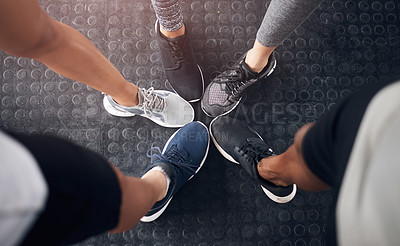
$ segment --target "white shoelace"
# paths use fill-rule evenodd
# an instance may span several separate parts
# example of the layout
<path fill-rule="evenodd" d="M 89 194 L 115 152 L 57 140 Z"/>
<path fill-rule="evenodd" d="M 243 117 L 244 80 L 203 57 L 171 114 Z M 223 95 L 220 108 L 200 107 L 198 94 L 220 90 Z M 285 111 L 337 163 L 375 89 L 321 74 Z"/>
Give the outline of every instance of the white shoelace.
<path fill-rule="evenodd" d="M 140 91 L 143 97 L 143 99 L 142 106 L 145 114 L 149 116 L 153 115 L 153 110 L 158 110 L 162 111 L 165 109 L 166 105 L 166 100 L 163 98 L 153 93 L 155 88 L 151 87 L 148 89 L 140 88 Z"/>

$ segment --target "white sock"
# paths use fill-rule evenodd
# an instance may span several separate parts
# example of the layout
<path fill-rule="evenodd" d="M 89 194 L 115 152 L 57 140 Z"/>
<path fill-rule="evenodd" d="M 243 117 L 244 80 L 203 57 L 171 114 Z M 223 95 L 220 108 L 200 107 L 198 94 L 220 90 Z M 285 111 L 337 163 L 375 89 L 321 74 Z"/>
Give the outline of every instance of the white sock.
<path fill-rule="evenodd" d="M 166 179 L 167 186 L 165 196 L 167 195 L 171 181 L 170 177 L 167 174 L 164 169 L 159 166 L 156 166 L 154 167 L 147 172 L 152 171 L 161 171 L 164 175 Z"/>

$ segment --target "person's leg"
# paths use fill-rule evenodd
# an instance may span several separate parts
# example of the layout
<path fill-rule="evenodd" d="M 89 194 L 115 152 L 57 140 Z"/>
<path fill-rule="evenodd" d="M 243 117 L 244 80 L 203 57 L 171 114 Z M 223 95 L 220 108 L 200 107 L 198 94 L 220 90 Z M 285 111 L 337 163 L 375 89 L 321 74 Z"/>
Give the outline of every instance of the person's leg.
<path fill-rule="evenodd" d="M 82 82 L 100 91 L 107 93 L 119 103 L 126 106 L 133 106 L 138 104 L 137 94 L 138 90 L 137 86 L 126 81 L 123 77 L 117 70 L 102 54 L 92 43 L 79 32 L 71 27 L 50 18 L 40 7 L 37 0 L 21 0 L 7 1 L 1 0 L 0 5 L 0 49 L 12 55 L 31 58 L 40 61 L 56 72 L 68 78 Z"/>
<path fill-rule="evenodd" d="M 104 98 L 103 103 L 106 111 L 115 116 L 128 117 L 139 115 L 146 117 L 160 125 L 167 127 L 180 127 L 193 120 L 194 116 L 194 111 L 190 104 L 174 93 L 163 90 L 155 91 L 151 88 L 146 90 L 126 81 L 117 70 L 88 39 L 76 30 L 49 17 L 40 7 L 37 0 L 21 0 L 9 1 L 1 0 L 0 5 L 0 49 L 12 55 L 33 58 L 43 63 L 56 72 L 71 79 L 79 81 L 107 94 Z"/>
<path fill-rule="evenodd" d="M 180 0 L 152 0 L 153 7 L 155 11 L 157 19 L 156 26 L 156 39 L 160 49 L 162 61 L 166 76 L 173 89 L 182 97 L 189 102 L 195 102 L 201 99 L 204 91 L 204 77 L 201 69 L 196 63 L 191 44 L 189 33 L 183 21 L 183 16 L 181 11 Z"/>
<path fill-rule="evenodd" d="M 245 62 L 251 70 L 255 72 L 260 73 L 267 64 L 268 60 L 272 53 L 276 48 L 278 46 L 265 46 L 261 44 L 256 38 L 252 48 L 248 51 L 245 58 Z"/>
<path fill-rule="evenodd" d="M 259 163 L 258 169 L 259 173 L 263 178 L 280 185 L 285 184 L 295 183 L 303 189 L 312 191 L 319 190 L 323 190 L 329 187 L 338 187 L 346 167 L 356 137 L 362 120 L 366 111 L 376 94 L 384 87 L 391 83 L 391 79 L 379 83 L 368 85 L 337 103 L 334 108 L 321 118 L 317 123 L 304 125 L 295 135 L 294 142 L 282 155 L 262 159 Z"/>
<path fill-rule="evenodd" d="M 34 158 L 44 177 L 49 190 L 45 208 L 40 214 L 23 240 L 22 245 L 42 244 L 47 245 L 70 244 L 78 242 L 88 237 L 107 231 L 118 233 L 133 228 L 140 220 L 147 222 L 157 219 L 165 210 L 171 200 L 181 187 L 199 171 L 206 159 L 209 147 L 209 136 L 207 127 L 199 122 L 191 122 L 175 132 L 170 138 L 159 155 L 153 155 L 158 158 L 146 168 L 144 175 L 140 178 L 125 176 L 117 168 L 112 166 L 101 156 L 91 151 L 69 142 L 54 137 L 44 136 L 28 136 L 12 133 L 8 133 L 28 150 Z"/>
<path fill-rule="evenodd" d="M 232 111 L 239 104 L 243 92 L 248 87 L 266 77 L 272 73 L 276 65 L 276 61 L 273 52 L 278 45 L 299 25 L 307 18 L 322 0 L 272 0 L 268 8 L 257 34 L 253 47 L 242 56 L 231 69 L 223 72 L 211 81 L 205 91 L 204 96 L 201 102 L 201 106 L 204 113 L 212 117 L 226 114 Z"/>
<path fill-rule="evenodd" d="M 315 175 L 308 167 L 304 159 L 302 152 L 302 142 L 307 131 L 311 128 L 313 124 L 306 124 L 296 133 L 294 143 L 282 154 L 261 159 L 257 166 L 257 171 L 262 178 L 271 182 L 279 186 L 286 186 L 291 184 L 295 184 L 303 190 L 312 191 L 317 191 L 326 190 L 331 187 L 328 185 Z"/>
<path fill-rule="evenodd" d="M 260 184 L 267 196 L 276 202 L 288 202 L 293 199 L 297 189 L 291 185 L 295 184 L 303 189 L 312 191 L 328 189 L 329 187 L 314 174 L 311 171 L 306 164 L 302 152 L 302 142 L 305 135 L 313 124 L 306 124 L 296 133 L 294 143 L 284 153 L 277 155 L 274 152 L 255 130 L 250 127 L 247 122 L 237 120 L 229 116 L 216 117 L 210 124 L 210 134 L 219 152 L 228 160 L 234 163 L 239 164 Z"/>
<path fill-rule="evenodd" d="M 264 149 L 268 149 L 265 143 L 259 141 L 255 143 L 248 140 L 250 138 L 260 138 L 254 131 L 249 131 L 246 123 L 238 121 L 228 116 L 220 117 L 213 120 L 210 125 L 210 133 L 218 149 L 228 160 L 242 164 L 239 160 L 242 153 L 247 154 L 248 150 L 247 145 L 251 145 L 256 152 L 260 160 L 257 165 L 256 169 L 252 169 L 253 176 L 262 178 L 280 186 L 286 186 L 294 184 L 305 190 L 314 191 L 325 190 L 337 186 L 342 176 L 354 142 L 361 121 L 364 117 L 364 113 L 375 94 L 390 81 L 367 86 L 360 91 L 346 98 L 339 103 L 316 124 L 306 124 L 296 133 L 294 143 L 283 154 L 273 156 L 272 151 L 260 152 L 260 146 L 264 145 Z M 241 153 L 237 152 L 243 149 Z"/>
<path fill-rule="evenodd" d="M 118 178 L 122 194 L 122 199 L 118 225 L 109 232 L 119 233 L 130 229 L 137 224 L 140 220 L 150 209 L 156 202 L 162 200 L 166 194 L 167 188 L 167 180 L 165 174 L 158 170 L 152 170 L 148 172 L 141 178 L 131 177 L 123 175 L 117 168 L 114 168 L 116 174 Z"/>
<path fill-rule="evenodd" d="M 278 45 L 301 24 L 302 24 L 315 9 L 322 0 L 272 0 L 269 5 L 266 13 L 257 34 L 253 48 L 249 50 L 245 59 L 246 64 L 255 72 L 259 72 L 267 65 L 269 57 Z"/>
<path fill-rule="evenodd" d="M 129 229 L 136 225 L 155 203 L 160 200 L 166 195 L 167 185 L 167 178 L 163 172 L 156 170 L 150 170 L 141 178 L 131 177 L 123 175 L 119 169 L 109 164 L 104 158 L 93 152 L 71 143 L 57 138 L 46 136 L 27 136 L 9 132 L 9 134 L 26 148 L 34 158 L 45 180 L 49 191 L 44 208 L 23 240 L 22 245 L 42 244 L 47 245 L 57 245 L 61 243 L 75 243 L 88 237 L 107 231 L 115 233 Z"/>
<path fill-rule="evenodd" d="M 185 27 L 183 21 L 183 16 L 181 12 L 180 0 L 152 0 L 152 4 L 156 14 L 156 16 L 160 24 L 160 32 L 168 38 L 175 38 L 181 36 L 185 34 Z"/>
<path fill-rule="evenodd" d="M 210 124 L 210 135 L 215 145 L 221 154 L 229 161 L 239 165 L 258 183 L 265 194 L 267 196 L 273 201 L 279 203 L 285 203 L 289 202 L 294 198 L 297 191 L 297 186 L 293 183 L 283 183 L 283 182 L 275 184 L 264 179 L 259 173 L 257 168 L 257 164 L 260 159 L 266 157 L 271 157 L 275 155 L 273 150 L 270 147 L 255 130 L 250 127 L 247 122 L 241 121 L 228 116 L 216 117 Z"/>
<path fill-rule="evenodd" d="M 119 178 L 122 192 L 122 200 L 119 224 L 110 232 L 121 232 L 132 227 L 140 220 L 143 222 L 150 222 L 156 220 L 165 210 L 173 197 L 187 181 L 197 173 L 203 165 L 207 156 L 209 147 L 209 134 L 206 126 L 199 122 L 193 122 L 186 125 L 174 133 L 167 142 L 160 154 L 153 154 L 154 162 L 149 165 L 141 179 L 124 176 L 117 170 L 116 173 Z M 157 147 L 153 150 L 160 150 Z"/>

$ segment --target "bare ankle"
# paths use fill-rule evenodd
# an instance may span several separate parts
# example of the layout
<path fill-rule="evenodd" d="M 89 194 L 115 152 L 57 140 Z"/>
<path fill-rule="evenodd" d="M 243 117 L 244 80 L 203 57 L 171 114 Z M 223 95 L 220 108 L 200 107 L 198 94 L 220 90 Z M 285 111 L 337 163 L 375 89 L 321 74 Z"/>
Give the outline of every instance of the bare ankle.
<path fill-rule="evenodd" d="M 254 72 L 258 72 L 257 73 L 261 72 L 268 63 L 269 56 L 261 56 L 258 54 L 252 49 L 250 50 L 249 50 L 246 56 L 245 61 L 246 65 Z"/>
<path fill-rule="evenodd" d="M 167 192 L 168 188 L 168 182 L 167 177 L 165 173 L 159 170 L 150 170 L 141 178 L 150 182 L 154 188 L 155 192 L 154 193 L 156 197 L 156 201 L 158 201 L 162 200 L 165 196 Z"/>
<path fill-rule="evenodd" d="M 139 90 L 137 86 L 133 84 L 129 83 L 126 88 L 121 91 L 122 93 L 116 97 L 112 97 L 117 103 L 123 106 L 130 107 L 131 107 L 135 106 L 139 104 L 138 94 L 138 90 Z"/>
<path fill-rule="evenodd" d="M 248 65 L 251 70 L 258 73 L 262 71 L 262 70 L 268 63 L 269 58 L 272 53 L 276 48 L 276 46 L 272 47 L 268 47 L 264 46 L 256 39 L 252 48 L 248 52 L 245 59 L 245 63 Z"/>

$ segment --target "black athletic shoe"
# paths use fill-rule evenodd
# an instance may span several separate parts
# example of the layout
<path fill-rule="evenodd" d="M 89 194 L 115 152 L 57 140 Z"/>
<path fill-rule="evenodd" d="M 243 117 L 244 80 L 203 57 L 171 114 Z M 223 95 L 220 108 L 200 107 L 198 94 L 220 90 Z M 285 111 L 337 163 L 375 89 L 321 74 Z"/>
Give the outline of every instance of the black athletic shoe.
<path fill-rule="evenodd" d="M 210 84 L 206 88 L 203 99 L 201 101 L 201 108 L 205 114 L 211 117 L 215 117 L 220 115 L 224 115 L 232 111 L 239 103 L 241 99 L 243 91 L 251 85 L 257 82 L 262 78 L 270 75 L 276 67 L 276 60 L 273 52 L 272 53 L 266 66 L 260 73 L 253 72 L 245 63 L 245 58 L 247 53 L 245 53 L 233 67 L 232 69 L 225 71 L 212 80 Z"/>
<path fill-rule="evenodd" d="M 160 31 L 160 26 L 157 19 L 155 27 L 157 37 L 156 38 L 161 54 L 162 61 L 166 76 L 169 82 L 176 93 L 189 102 L 195 102 L 200 100 L 204 91 L 204 80 L 202 71 L 200 67 L 196 62 L 193 53 L 192 47 L 190 43 L 190 39 L 187 31 L 183 36 L 172 38 L 165 37 Z"/>
<path fill-rule="evenodd" d="M 234 163 L 239 164 L 246 170 L 248 174 L 258 182 L 266 195 L 272 200 L 278 203 L 286 203 L 292 200 L 296 193 L 297 188 L 295 184 L 283 187 L 281 186 L 277 186 L 261 177 L 257 170 L 257 164 L 262 158 L 274 155 L 272 149 L 267 145 L 259 134 L 245 123 L 229 117 L 227 116 L 215 118 L 210 125 L 210 134 L 213 141 L 218 150 L 225 158 Z"/>

